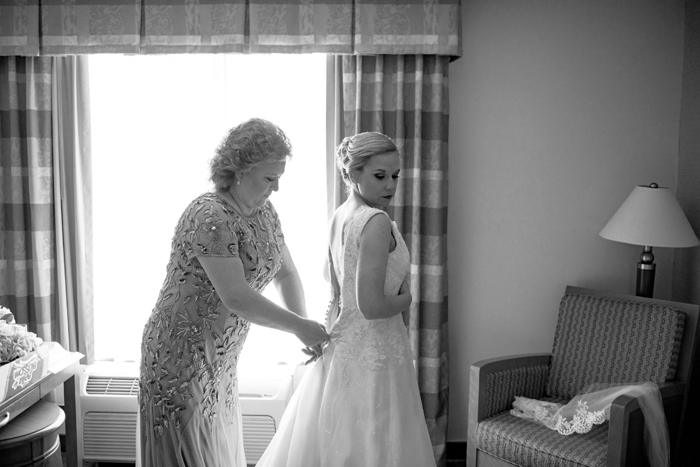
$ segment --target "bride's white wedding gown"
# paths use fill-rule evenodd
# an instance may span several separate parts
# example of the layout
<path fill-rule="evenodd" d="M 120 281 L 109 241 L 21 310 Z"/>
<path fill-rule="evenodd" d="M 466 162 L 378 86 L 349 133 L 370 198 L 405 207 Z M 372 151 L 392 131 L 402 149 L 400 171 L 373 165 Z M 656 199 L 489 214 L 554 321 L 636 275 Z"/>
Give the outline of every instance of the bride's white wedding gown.
<path fill-rule="evenodd" d="M 307 371 L 288 405 L 275 436 L 256 467 L 435 467 L 435 461 L 422 407 L 407 331 L 400 313 L 388 319 L 366 320 L 358 308 L 355 293 L 360 235 L 367 221 L 374 215 L 387 215 L 383 211 L 363 206 L 355 210 L 344 231 L 342 253 L 336 256 L 338 264 L 333 266 L 340 288 L 340 300 L 333 299 L 326 321 L 330 334 L 330 340 L 322 355 Z M 398 245 L 389 255 L 384 294 L 397 294 L 410 266 L 408 250 L 394 223 L 391 229 Z"/>

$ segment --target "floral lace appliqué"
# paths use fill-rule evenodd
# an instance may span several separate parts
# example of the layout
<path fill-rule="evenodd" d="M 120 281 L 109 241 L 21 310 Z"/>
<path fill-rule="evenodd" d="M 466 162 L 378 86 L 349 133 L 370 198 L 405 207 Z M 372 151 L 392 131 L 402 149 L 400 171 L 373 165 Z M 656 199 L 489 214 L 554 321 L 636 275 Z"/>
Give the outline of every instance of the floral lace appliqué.
<path fill-rule="evenodd" d="M 585 401 L 579 400 L 576 411 L 571 420 L 568 420 L 560 414 L 563 404 L 559 404 L 545 401 L 537 400 L 516 396 L 513 404 L 513 408 L 510 412 L 512 415 L 539 423 L 563 435 L 570 435 L 576 433 L 587 433 L 592 429 L 593 425 L 600 425 L 608 419 L 609 415 L 607 410 L 593 411 L 589 411 L 588 405 Z"/>

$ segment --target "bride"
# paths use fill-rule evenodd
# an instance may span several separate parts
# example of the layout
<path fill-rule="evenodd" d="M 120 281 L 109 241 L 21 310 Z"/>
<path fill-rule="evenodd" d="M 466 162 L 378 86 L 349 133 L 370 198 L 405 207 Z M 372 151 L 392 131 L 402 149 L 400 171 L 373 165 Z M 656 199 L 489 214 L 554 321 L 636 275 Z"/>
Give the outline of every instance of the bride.
<path fill-rule="evenodd" d="M 348 198 L 336 211 L 330 223 L 328 267 L 333 296 L 325 319 L 331 340 L 322 348 L 315 348 L 317 360 L 307 371 L 288 406 L 276 434 L 256 467 L 355 467 L 435 467 L 435 461 L 421 403 L 406 326 L 412 297 L 409 290 L 410 263 L 408 250 L 396 226 L 384 211 L 395 193 L 400 171 L 400 161 L 397 145 L 382 133 L 368 132 L 345 138 L 336 151 L 338 168 L 349 190 Z"/>

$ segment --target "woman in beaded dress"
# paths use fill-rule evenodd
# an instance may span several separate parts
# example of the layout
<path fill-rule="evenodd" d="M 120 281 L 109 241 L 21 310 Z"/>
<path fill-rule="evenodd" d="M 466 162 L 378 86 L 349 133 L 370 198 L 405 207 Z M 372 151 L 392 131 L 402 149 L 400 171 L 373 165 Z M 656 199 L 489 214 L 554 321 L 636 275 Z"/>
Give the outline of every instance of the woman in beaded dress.
<path fill-rule="evenodd" d="M 140 413 L 139 421 L 140 465 L 144 467 L 218 467 L 246 467 L 242 435 L 242 425 L 237 386 L 237 362 L 251 322 L 293 333 L 309 348 L 326 340 L 328 336 L 322 325 L 306 318 L 304 295 L 299 276 L 286 245 L 277 213 L 268 198 L 277 188 L 292 146 L 280 128 L 262 119 L 251 119 L 231 129 L 219 145 L 211 162 L 211 179 L 216 190 L 200 195 L 187 206 L 176 227 L 166 276 L 154 309 L 143 331 L 139 397 Z M 259 294 L 270 282 L 276 286 L 285 307 L 277 305 Z"/>
<path fill-rule="evenodd" d="M 337 150 L 337 160 L 343 179 L 350 188 L 348 198 L 335 212 L 330 225 L 329 254 L 329 278 L 332 285 L 332 297 L 326 320 L 330 340 L 312 367 L 308 369 L 288 405 L 276 434 L 256 466 L 265 467 L 435 467 L 435 460 L 421 402 L 406 325 L 411 301 L 409 252 L 396 226 L 383 209 L 388 206 L 395 192 L 400 169 L 398 149 L 392 140 L 383 134 L 370 132 L 344 139 Z"/>

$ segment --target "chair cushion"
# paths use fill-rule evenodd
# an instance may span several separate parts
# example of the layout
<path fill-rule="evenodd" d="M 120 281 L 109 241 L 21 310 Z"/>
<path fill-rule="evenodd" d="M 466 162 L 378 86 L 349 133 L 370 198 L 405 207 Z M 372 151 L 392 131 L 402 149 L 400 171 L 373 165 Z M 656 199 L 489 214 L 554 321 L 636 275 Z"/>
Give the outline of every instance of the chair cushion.
<path fill-rule="evenodd" d="M 583 434 L 562 435 L 555 431 L 538 424 L 513 416 L 507 411 L 484 420 L 477 425 L 474 437 L 476 448 L 494 456 L 523 467 L 597 467 L 606 466 L 608 427 L 608 422 L 594 426 L 589 433 Z"/>
<path fill-rule="evenodd" d="M 657 304 L 637 303 L 621 299 L 572 294 L 564 296 L 561 302 L 554 340 L 550 373 L 546 389 L 548 395 L 568 400 L 588 385 L 595 382 L 626 383 L 645 381 L 660 383 L 673 380 L 676 371 L 685 317 L 684 313 L 677 309 Z"/>

